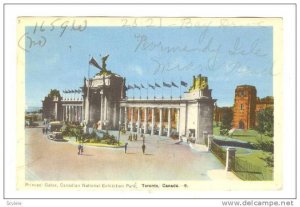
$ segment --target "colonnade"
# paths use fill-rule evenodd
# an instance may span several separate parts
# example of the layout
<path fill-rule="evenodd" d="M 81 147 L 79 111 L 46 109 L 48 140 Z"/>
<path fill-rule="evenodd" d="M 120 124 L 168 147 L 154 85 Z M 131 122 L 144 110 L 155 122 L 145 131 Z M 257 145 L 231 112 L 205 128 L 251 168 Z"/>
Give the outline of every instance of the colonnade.
<path fill-rule="evenodd" d="M 81 122 L 83 117 L 82 116 L 82 112 L 83 108 L 82 105 L 66 104 L 64 104 L 62 109 L 63 111 L 63 121 L 74 122 Z"/>
<path fill-rule="evenodd" d="M 126 107 L 128 106 L 120 108 L 119 122 L 122 127 L 127 131 L 141 133 L 154 135 L 156 134 L 161 136 L 165 135 L 169 137 L 173 135 L 174 133 L 179 134 L 180 120 L 180 108 L 173 108 L 151 107 Z"/>

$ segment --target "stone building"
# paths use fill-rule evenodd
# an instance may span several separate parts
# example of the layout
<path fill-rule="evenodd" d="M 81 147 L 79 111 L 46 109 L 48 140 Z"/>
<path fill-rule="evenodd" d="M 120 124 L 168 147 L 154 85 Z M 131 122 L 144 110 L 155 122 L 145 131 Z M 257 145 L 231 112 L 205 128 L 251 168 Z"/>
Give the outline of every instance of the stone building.
<path fill-rule="evenodd" d="M 234 103 L 233 110 L 233 128 L 237 128 L 244 129 L 254 128 L 256 125 L 256 116 L 257 112 L 266 108 L 273 107 L 274 103 L 273 97 L 269 96 L 261 99 L 256 95 L 257 93 L 255 86 L 245 85 L 236 86 Z"/>
<path fill-rule="evenodd" d="M 255 126 L 255 122 L 256 102 L 257 98 L 256 96 L 257 92 L 255 87 L 254 86 L 246 85 L 241 85 L 237 87 L 235 91 L 235 97 L 233 109 L 233 115 L 234 113 L 233 120 L 233 128 L 247 129 L 256 127 Z"/>
<path fill-rule="evenodd" d="M 256 113 L 260 111 L 261 110 L 268 108 L 273 108 L 274 104 L 274 100 L 272 96 L 268 96 L 264 98 L 259 98 L 258 96 L 256 103 Z"/>
<path fill-rule="evenodd" d="M 52 96 L 51 91 L 48 96 L 46 96 L 42 102 L 42 107 L 43 111 L 42 116 L 43 119 L 60 120 L 62 119 L 62 103 L 61 105 L 62 97 L 61 99 L 60 95 L 53 95 Z"/>
<path fill-rule="evenodd" d="M 213 134 L 213 113 L 215 100 L 211 95 L 212 90 L 208 87 L 208 78 L 200 75 L 193 77 L 193 82 L 190 88 L 179 98 L 172 98 L 168 99 L 164 98 L 142 99 L 131 99 L 126 96 L 125 78 L 109 71 L 102 71 L 90 79 L 84 79 L 84 84 L 82 88 L 82 100 L 66 99 L 60 100 L 57 105 L 62 108 L 59 110 L 53 110 L 56 112 L 55 119 L 70 122 L 82 122 L 89 126 L 97 126 L 98 129 L 110 129 L 119 130 L 122 128 L 133 133 L 142 133 L 154 135 L 169 136 L 183 136 L 193 138 L 198 143 L 204 144 L 203 133 Z"/>
<path fill-rule="evenodd" d="M 203 77 L 199 74 L 197 77 L 193 77 L 193 83 L 189 90 L 180 98 L 176 99 L 122 99 L 120 102 L 119 120 L 120 126 L 131 132 L 150 134 L 164 135 L 169 137 L 173 135 L 183 136 L 193 138 L 197 143 L 204 144 L 203 133 L 213 134 L 213 108 L 216 100 L 211 97 L 211 90 L 208 86 L 207 77 Z"/>

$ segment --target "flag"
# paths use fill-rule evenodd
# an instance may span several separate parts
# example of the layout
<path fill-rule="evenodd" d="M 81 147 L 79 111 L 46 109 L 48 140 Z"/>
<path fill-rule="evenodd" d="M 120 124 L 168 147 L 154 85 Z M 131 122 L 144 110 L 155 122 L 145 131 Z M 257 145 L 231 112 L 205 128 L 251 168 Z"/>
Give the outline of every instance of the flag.
<path fill-rule="evenodd" d="M 89 60 L 89 64 L 90 64 L 97 68 L 101 70 L 102 69 L 93 57 L 92 57 L 90 61 Z"/>
<path fill-rule="evenodd" d="M 144 84 L 141 84 L 141 88 L 146 88 L 142 85 Z"/>
<path fill-rule="evenodd" d="M 140 87 L 135 84 L 134 83 L 134 88 L 140 89 Z"/>
<path fill-rule="evenodd" d="M 177 88 L 179 87 L 173 82 L 171 82 L 171 85 Z"/>
<path fill-rule="evenodd" d="M 166 87 L 171 87 L 171 85 L 167 83 L 163 82 L 163 86 Z"/>
<path fill-rule="evenodd" d="M 156 83 L 155 84 L 156 87 L 160 87 L 160 85 Z"/>
<path fill-rule="evenodd" d="M 133 89 L 134 87 L 130 85 L 128 85 L 127 89 L 130 90 L 128 89 Z"/>
<path fill-rule="evenodd" d="M 187 83 L 183 81 L 181 81 L 181 85 L 185 87 L 187 87 Z"/>
<path fill-rule="evenodd" d="M 155 89 L 155 86 L 154 86 L 150 84 L 147 85 L 153 89 Z"/>

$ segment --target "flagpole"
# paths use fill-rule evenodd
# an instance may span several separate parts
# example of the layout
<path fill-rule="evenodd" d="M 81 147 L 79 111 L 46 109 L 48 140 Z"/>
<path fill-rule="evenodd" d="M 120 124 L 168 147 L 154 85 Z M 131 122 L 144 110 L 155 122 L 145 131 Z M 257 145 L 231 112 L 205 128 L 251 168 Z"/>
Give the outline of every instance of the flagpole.
<path fill-rule="evenodd" d="M 134 92 L 135 88 L 133 86 L 133 100 L 134 98 Z"/>
<path fill-rule="evenodd" d="M 172 99 L 172 82 L 171 85 L 170 89 L 171 87 L 171 101 Z"/>
<path fill-rule="evenodd" d="M 147 83 L 147 101 L 148 99 L 148 91 L 149 85 L 147 81 Z"/>
<path fill-rule="evenodd" d="M 164 99 L 164 95 L 163 97 L 164 92 L 163 87 L 164 89 L 164 84 L 162 84 L 162 99 Z M 164 82 L 164 81 L 163 80 L 163 82 Z"/>
<path fill-rule="evenodd" d="M 179 93 L 180 96 L 179 97 L 181 101 L 181 78 L 180 80 L 180 95 Z"/>

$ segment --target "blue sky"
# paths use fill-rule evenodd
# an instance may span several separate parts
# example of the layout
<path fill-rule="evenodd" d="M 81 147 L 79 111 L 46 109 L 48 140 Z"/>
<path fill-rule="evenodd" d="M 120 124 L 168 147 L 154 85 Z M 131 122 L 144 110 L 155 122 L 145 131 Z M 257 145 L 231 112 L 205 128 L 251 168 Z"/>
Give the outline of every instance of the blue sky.
<path fill-rule="evenodd" d="M 82 31 L 67 29 L 63 32 L 62 28 L 58 27 L 54 28 L 46 27 L 44 31 L 36 30 L 32 27 L 26 27 L 25 64 L 26 106 L 41 106 L 41 100 L 49 93 L 50 89 L 57 89 L 61 91 L 67 89 L 77 89 L 83 85 L 83 78 L 95 75 L 99 70 L 88 64 L 90 58 L 94 57 L 101 65 L 101 57 L 110 54 L 106 64 L 108 69 L 126 78 L 126 84 L 152 84 L 172 81 L 177 84 L 182 80 L 191 85 L 193 75 L 201 74 L 208 77 L 209 87 L 213 89 L 212 96 L 216 99 L 219 106 L 232 106 L 234 98 L 234 91 L 237 85 L 245 84 L 257 86 L 257 96 L 262 97 L 272 95 L 272 64 L 273 60 L 272 47 L 272 27 L 138 27 L 88 27 Z M 170 96 L 172 91 L 168 88 L 155 90 L 156 96 Z M 180 90 L 173 87 L 172 96 L 179 96 Z M 153 96 L 154 90 L 148 89 L 149 97 Z M 139 96 L 139 90 L 134 90 L 135 96 Z M 142 96 L 146 97 L 146 90 L 142 90 Z M 127 95 L 132 96 L 132 89 Z M 183 86 L 181 92 L 186 90 Z"/>

